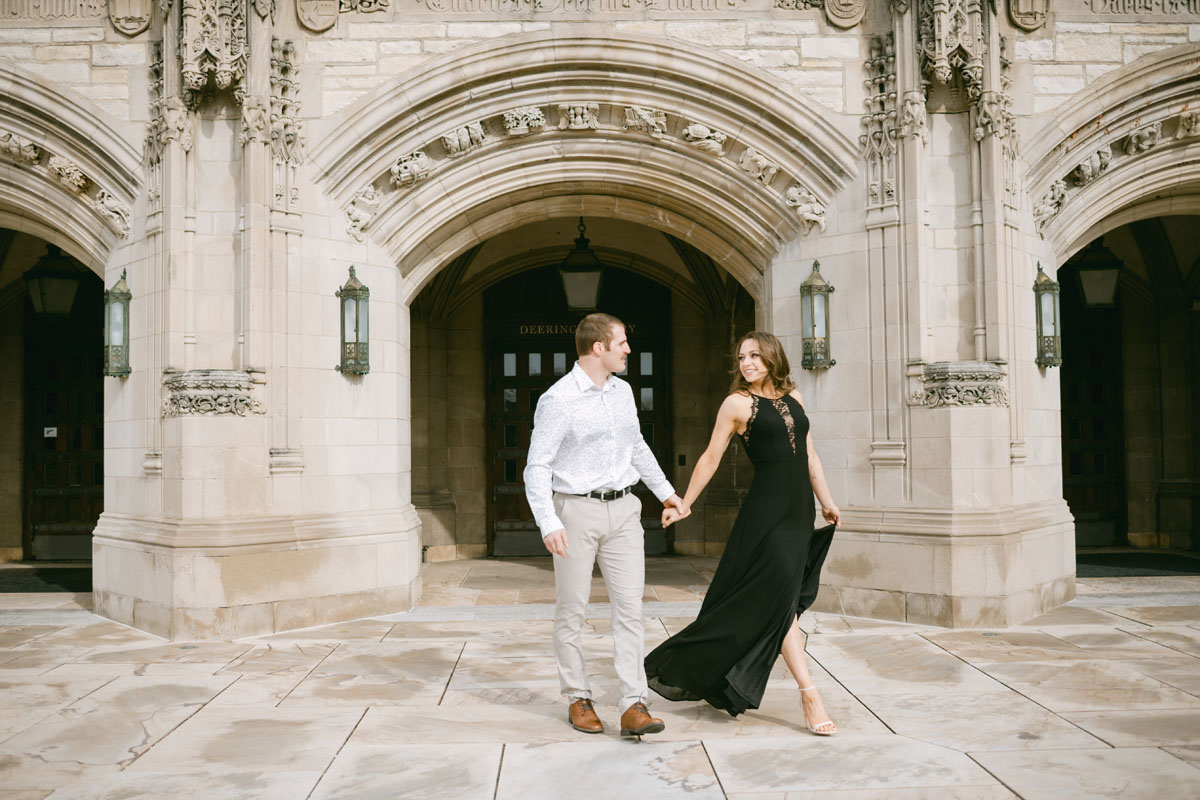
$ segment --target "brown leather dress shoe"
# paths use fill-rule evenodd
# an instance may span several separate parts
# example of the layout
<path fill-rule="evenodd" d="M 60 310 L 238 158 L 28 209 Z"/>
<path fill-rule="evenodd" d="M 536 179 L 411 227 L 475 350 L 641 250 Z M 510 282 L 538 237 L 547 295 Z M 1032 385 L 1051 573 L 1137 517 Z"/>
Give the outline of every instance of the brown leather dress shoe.
<path fill-rule="evenodd" d="M 603 733 L 603 726 L 595 711 L 591 700 L 586 698 L 580 698 L 570 704 L 569 709 L 569 720 L 572 727 L 576 730 L 586 733 Z"/>
<path fill-rule="evenodd" d="M 636 702 L 623 713 L 621 719 L 621 736 L 636 736 L 640 739 L 643 734 L 658 733 L 664 730 L 665 726 L 662 720 L 651 716 L 646 705 L 642 702 Z"/>

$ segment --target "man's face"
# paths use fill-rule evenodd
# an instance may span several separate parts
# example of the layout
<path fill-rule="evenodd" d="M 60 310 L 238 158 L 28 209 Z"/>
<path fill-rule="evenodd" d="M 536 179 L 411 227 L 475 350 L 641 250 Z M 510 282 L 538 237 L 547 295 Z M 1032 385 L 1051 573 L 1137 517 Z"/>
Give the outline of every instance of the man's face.
<path fill-rule="evenodd" d="M 611 373 L 619 373 L 625 370 L 627 356 L 631 352 L 624 325 L 613 325 L 611 339 L 607 348 L 600 346 L 598 355 L 605 370 Z"/>

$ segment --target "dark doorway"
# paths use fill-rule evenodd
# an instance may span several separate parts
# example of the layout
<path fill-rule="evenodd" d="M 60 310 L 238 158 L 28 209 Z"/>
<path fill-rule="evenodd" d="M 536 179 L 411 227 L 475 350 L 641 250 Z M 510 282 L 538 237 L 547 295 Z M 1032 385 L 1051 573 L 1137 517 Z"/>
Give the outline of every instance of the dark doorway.
<path fill-rule="evenodd" d="M 103 507 L 103 429 L 104 409 L 102 341 L 103 331 L 103 286 L 100 279 L 80 266 L 80 283 L 70 317 L 36 315 L 28 298 L 25 313 L 25 456 L 23 540 L 24 559 L 40 560 L 91 560 L 91 536 Z"/>
<path fill-rule="evenodd" d="M 527 271 L 488 288 L 484 296 L 484 326 L 487 342 L 488 466 L 489 470 L 488 553 L 495 556 L 548 555 L 525 498 L 523 474 L 538 396 L 573 368 L 575 360 L 574 327 L 580 316 L 568 312 L 560 276 L 554 267 Z M 638 406 L 643 435 L 666 472 L 673 445 L 670 423 L 670 290 L 630 271 L 610 267 L 605 270 L 598 307 L 627 323 L 632 351 L 623 379 L 630 383 Z M 660 502 L 640 483 L 636 492 L 643 502 L 647 554 L 671 552 L 671 540 L 659 523 Z"/>
<path fill-rule="evenodd" d="M 1119 310 L 1113 305 L 1087 305 L 1076 265 L 1069 261 L 1059 272 L 1061 291 L 1063 362 L 1061 367 L 1063 491 L 1076 523 L 1076 547 L 1105 547 L 1126 544 L 1127 527 L 1124 472 L 1123 388 Z M 1097 255 L 1090 250 L 1080 254 L 1093 263 Z M 1112 269 L 1120 269 L 1121 262 L 1113 259 Z"/>

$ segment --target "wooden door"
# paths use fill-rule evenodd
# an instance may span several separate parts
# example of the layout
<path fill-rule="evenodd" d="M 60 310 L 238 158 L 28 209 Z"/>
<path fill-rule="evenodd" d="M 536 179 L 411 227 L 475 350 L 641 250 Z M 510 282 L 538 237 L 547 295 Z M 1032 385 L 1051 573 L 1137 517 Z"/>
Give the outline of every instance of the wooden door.
<path fill-rule="evenodd" d="M 574 327 L 579 317 L 567 314 L 556 270 L 539 270 L 516 276 L 489 290 L 485 298 L 487 354 L 489 484 L 488 537 L 489 554 L 499 556 L 548 555 L 525 497 L 523 477 L 537 402 L 540 395 L 572 369 L 575 362 Z M 670 428 L 669 335 L 669 295 L 667 290 L 633 274 L 611 268 L 606 271 L 600 306 L 627 322 L 632 353 L 622 378 L 629 382 L 637 402 L 643 435 L 669 478 L 673 446 Z M 647 553 L 669 553 L 670 542 L 660 522 L 661 503 L 640 483 L 636 492 L 643 502 Z M 651 292 L 650 303 L 629 303 L 629 298 L 645 300 L 645 291 Z M 617 302 L 605 305 L 611 291 Z"/>
<path fill-rule="evenodd" d="M 87 274 L 79 289 L 71 318 L 48 318 L 35 315 L 30 305 L 26 309 L 25 344 L 25 458 L 23 547 L 26 560 L 91 560 L 91 535 L 103 507 L 103 429 L 102 288 L 99 279 Z"/>

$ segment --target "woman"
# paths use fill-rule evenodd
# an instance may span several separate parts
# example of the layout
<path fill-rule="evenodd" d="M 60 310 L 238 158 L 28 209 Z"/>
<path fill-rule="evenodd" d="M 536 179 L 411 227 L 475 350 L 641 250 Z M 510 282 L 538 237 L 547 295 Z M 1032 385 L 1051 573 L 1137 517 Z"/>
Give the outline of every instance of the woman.
<path fill-rule="evenodd" d="M 742 337 L 736 349 L 737 371 L 730 393 L 720 408 L 709 445 L 696 464 L 683 503 L 689 510 L 714 474 L 733 434 L 740 434 L 756 473 L 696 620 L 645 657 L 649 686 L 669 700 L 704 700 L 734 716 L 758 706 L 777 655 L 781 653 L 800 690 L 800 700 L 808 728 L 819 736 L 836 733 L 810 677 L 797 618 L 814 600 L 818 589 L 820 570 L 841 514 L 831 497 L 809 431 L 809 424 L 780 341 L 768 332 L 751 332 Z M 828 526 L 814 531 L 814 491 Z M 685 516 L 669 508 L 662 518 L 665 526 Z"/>

